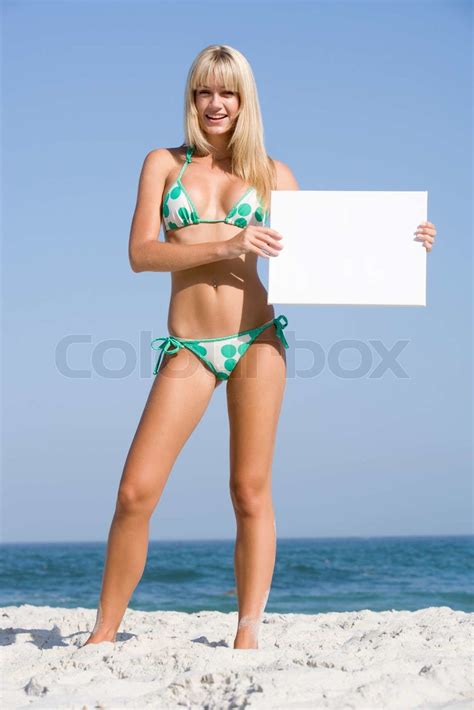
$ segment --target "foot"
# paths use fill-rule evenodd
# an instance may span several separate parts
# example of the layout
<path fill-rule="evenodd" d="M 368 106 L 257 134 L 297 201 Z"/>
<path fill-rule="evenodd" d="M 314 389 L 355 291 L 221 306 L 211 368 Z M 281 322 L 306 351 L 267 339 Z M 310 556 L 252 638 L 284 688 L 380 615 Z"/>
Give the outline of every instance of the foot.
<path fill-rule="evenodd" d="M 112 632 L 101 632 L 96 634 L 92 633 L 83 646 L 90 644 L 95 644 L 103 642 L 116 642 L 116 634 Z"/>
<path fill-rule="evenodd" d="M 252 627 L 248 626 L 246 627 L 242 627 L 238 630 L 234 640 L 234 649 L 258 649 L 258 640 L 256 636 L 255 631 Z"/>

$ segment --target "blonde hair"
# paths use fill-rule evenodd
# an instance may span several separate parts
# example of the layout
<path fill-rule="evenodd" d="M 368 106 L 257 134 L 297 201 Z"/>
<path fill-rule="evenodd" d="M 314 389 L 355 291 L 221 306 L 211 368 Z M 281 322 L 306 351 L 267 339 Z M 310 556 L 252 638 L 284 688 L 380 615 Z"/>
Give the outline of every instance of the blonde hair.
<path fill-rule="evenodd" d="M 274 163 L 265 151 L 263 125 L 255 80 L 250 64 L 241 52 L 227 45 L 210 45 L 201 51 L 193 61 L 188 74 L 185 92 L 185 107 L 184 128 L 186 143 L 194 146 L 198 154 L 207 155 L 213 150 L 200 126 L 195 101 L 195 91 L 200 86 L 207 85 L 212 77 L 228 90 L 237 92 L 240 99 L 239 109 L 229 143 L 232 153 L 232 172 L 249 185 L 255 188 L 262 201 L 265 208 L 269 207 L 271 189 L 276 189 L 276 176 Z"/>

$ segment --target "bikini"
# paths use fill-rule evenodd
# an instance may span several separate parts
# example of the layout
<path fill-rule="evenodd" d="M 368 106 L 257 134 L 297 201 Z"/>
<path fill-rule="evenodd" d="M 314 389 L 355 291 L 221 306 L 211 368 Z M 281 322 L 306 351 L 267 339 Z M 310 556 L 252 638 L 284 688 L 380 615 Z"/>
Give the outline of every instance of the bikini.
<path fill-rule="evenodd" d="M 171 335 L 151 340 L 152 349 L 161 351 L 155 366 L 153 373 L 157 375 L 164 354 L 173 354 L 183 347 L 187 348 L 206 364 L 218 379 L 228 379 L 239 360 L 261 332 L 274 324 L 278 336 L 286 349 L 289 346 L 282 329 L 289 324 L 286 316 L 282 314 L 257 327 L 226 336 L 214 338 L 186 339 Z M 170 188 L 164 198 L 162 212 L 165 231 L 176 230 L 193 224 L 222 222 L 244 228 L 251 225 L 262 226 L 268 224 L 269 210 L 265 211 L 255 188 L 251 187 L 237 200 L 223 219 L 206 219 L 200 217 L 191 197 L 183 184 L 181 179 L 194 151 L 194 145 L 187 148 L 185 160 L 176 180 Z"/>
<path fill-rule="evenodd" d="M 200 217 L 191 197 L 181 181 L 182 176 L 188 164 L 192 162 L 191 157 L 194 151 L 194 146 L 190 146 L 186 153 L 186 158 L 175 182 L 168 191 L 163 202 L 163 221 L 165 231 L 175 230 L 191 224 L 208 223 L 217 223 L 221 222 L 234 225 L 243 228 L 250 225 L 263 226 L 267 224 L 269 214 L 268 210 L 264 211 L 262 203 L 258 196 L 254 187 L 249 188 L 237 201 L 223 219 L 205 219 Z"/>

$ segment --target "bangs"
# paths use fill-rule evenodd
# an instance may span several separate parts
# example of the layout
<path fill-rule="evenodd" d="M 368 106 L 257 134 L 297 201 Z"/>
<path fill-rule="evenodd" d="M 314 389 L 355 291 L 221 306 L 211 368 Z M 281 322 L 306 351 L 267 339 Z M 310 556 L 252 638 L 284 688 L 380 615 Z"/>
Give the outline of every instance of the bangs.
<path fill-rule="evenodd" d="M 201 124 L 198 107 L 198 90 L 202 87 L 215 87 L 220 92 L 226 91 L 234 93 L 238 98 L 238 109 L 235 113 L 235 122 L 228 136 L 228 144 L 231 154 L 231 172 L 257 191 L 263 208 L 269 209 L 271 192 L 276 184 L 276 174 L 274 162 L 266 153 L 263 134 L 263 125 L 257 90 L 252 69 L 246 57 L 236 49 L 228 45 L 212 44 L 201 50 L 194 59 L 187 74 L 184 101 L 184 120 L 185 144 L 189 146 L 193 145 L 197 155 L 201 157 L 212 154 L 213 150 L 212 139 Z"/>
<path fill-rule="evenodd" d="M 203 62 L 197 69 L 192 80 L 191 85 L 192 90 L 196 90 L 200 86 L 209 86 L 214 79 L 220 85 L 229 91 L 239 92 L 239 82 L 236 73 L 236 68 L 229 57 L 221 55 L 213 58 L 207 64 Z"/>

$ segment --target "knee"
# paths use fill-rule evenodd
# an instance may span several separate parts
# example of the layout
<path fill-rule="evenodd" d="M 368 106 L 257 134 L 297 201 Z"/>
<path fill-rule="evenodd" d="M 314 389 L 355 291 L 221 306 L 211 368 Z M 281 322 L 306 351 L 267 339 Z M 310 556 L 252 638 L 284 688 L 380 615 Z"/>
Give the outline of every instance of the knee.
<path fill-rule="evenodd" d="M 244 517 L 256 517 L 262 515 L 267 509 L 271 502 L 269 493 L 265 487 L 259 487 L 243 484 L 232 484 L 230 489 L 231 499 L 236 515 Z"/>
<path fill-rule="evenodd" d="M 154 503 L 150 496 L 138 486 L 130 484 L 122 484 L 119 488 L 117 499 L 116 512 L 120 515 L 141 515 L 145 516 L 150 515 L 154 507 Z"/>

